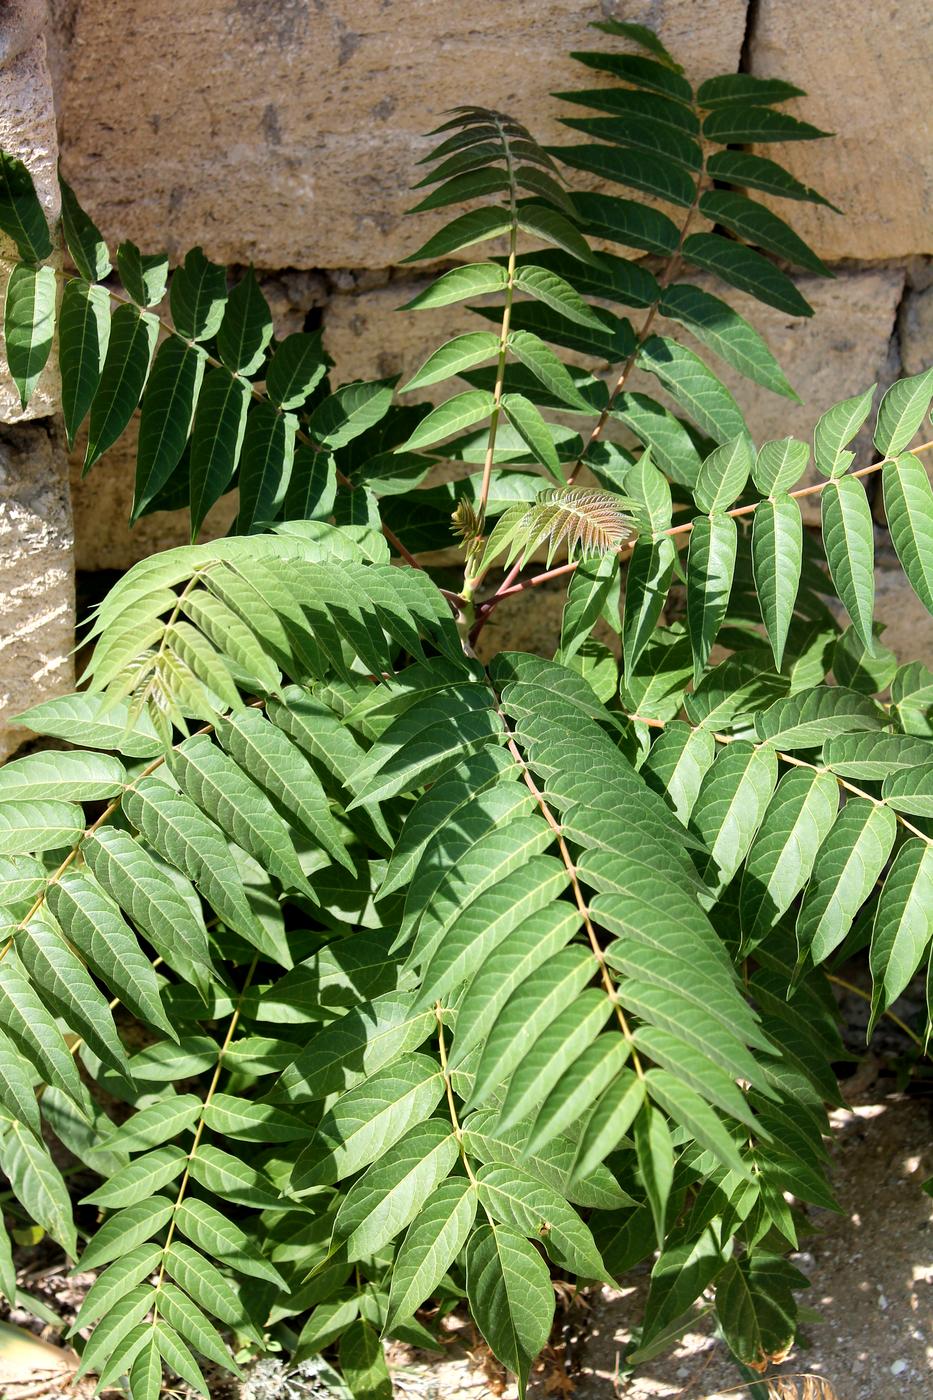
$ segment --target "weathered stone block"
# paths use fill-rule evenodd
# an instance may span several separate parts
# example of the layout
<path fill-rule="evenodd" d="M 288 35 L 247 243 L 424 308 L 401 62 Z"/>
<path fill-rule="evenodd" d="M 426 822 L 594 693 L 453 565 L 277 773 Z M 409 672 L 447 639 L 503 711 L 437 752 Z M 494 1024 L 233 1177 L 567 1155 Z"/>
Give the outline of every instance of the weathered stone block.
<path fill-rule="evenodd" d="M 433 0 L 279 0 L 263 5 L 244 0 L 155 0 L 129 8 L 122 0 L 53 0 L 64 170 L 110 240 L 131 237 L 148 250 L 166 247 L 173 255 L 198 242 L 219 262 L 252 260 L 263 267 L 388 267 L 411 251 L 417 232 L 403 219 L 416 162 L 430 146 L 423 136 L 455 102 L 485 104 L 514 112 L 546 142 L 565 140 L 552 91 L 601 82 L 567 57 L 570 50 L 592 47 L 596 40 L 586 23 L 614 12 L 655 25 L 694 79 L 737 68 L 746 20 L 746 0 L 630 0 L 624 6 L 557 0 L 442 5 Z"/>
<path fill-rule="evenodd" d="M 759 0 L 754 10 L 749 69 L 757 75 L 786 77 L 809 94 L 788 104 L 785 109 L 836 135 L 830 140 L 761 146 L 760 153 L 778 161 L 844 211 L 844 218 L 823 207 L 775 201 L 773 208 L 784 216 L 793 207 L 795 228 L 825 258 L 885 259 L 933 251 L 933 173 L 930 114 L 933 103 L 933 29 L 926 0 L 900 0 L 880 5 L 873 0 L 823 0 L 818 6 L 797 0 Z"/>
<path fill-rule="evenodd" d="M 74 540 L 68 490 L 67 458 L 56 432 L 43 423 L 0 428 L 0 760 L 11 752 L 28 736 L 27 731 L 10 723 L 10 716 L 73 685 L 72 651 L 75 625 L 73 564 Z"/>

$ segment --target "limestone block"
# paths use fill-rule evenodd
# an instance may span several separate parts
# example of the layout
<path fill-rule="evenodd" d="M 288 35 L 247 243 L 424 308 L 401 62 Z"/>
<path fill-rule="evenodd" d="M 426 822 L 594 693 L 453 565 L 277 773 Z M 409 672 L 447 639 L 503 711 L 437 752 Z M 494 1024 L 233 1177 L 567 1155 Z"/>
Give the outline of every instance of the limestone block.
<path fill-rule="evenodd" d="M 836 134 L 832 140 L 761 146 L 760 153 L 776 160 L 843 210 L 844 218 L 823 207 L 776 201 L 773 208 L 784 215 L 793 206 L 797 231 L 825 258 L 878 259 L 933 251 L 933 124 L 933 32 L 927 0 L 822 0 L 817 6 L 793 0 L 759 0 L 755 6 L 750 47 L 750 69 L 757 75 L 786 77 L 809 94 L 788 104 L 786 110 Z"/>
<path fill-rule="evenodd" d="M 23 728 L 11 725 L 8 717 L 42 700 L 72 688 L 73 682 L 71 651 L 74 641 L 73 532 L 68 492 L 67 459 L 58 436 L 44 424 L 0 428 L 0 759 L 10 754 L 28 735 Z"/>
<path fill-rule="evenodd" d="M 252 260 L 262 267 L 388 268 L 410 252 L 417 233 L 403 217 L 417 161 L 430 146 L 423 136 L 455 102 L 485 104 L 516 113 L 547 143 L 566 138 L 551 91 L 601 82 L 568 58 L 568 52 L 602 42 L 586 25 L 610 12 L 655 25 L 694 80 L 737 68 L 744 35 L 747 0 L 626 0 L 625 4 L 572 0 L 477 0 L 472 4 L 442 4 L 435 0 L 275 0 L 263 5 L 246 0 L 154 0 L 130 7 L 121 0 L 52 0 L 64 171 L 111 242 L 130 236 L 149 251 L 164 247 L 173 255 L 198 242 L 219 262 Z"/>
<path fill-rule="evenodd" d="M 905 297 L 902 305 L 899 326 L 900 351 L 904 372 L 911 375 L 921 373 L 933 364 L 933 284 L 924 288 L 913 289 Z"/>
<path fill-rule="evenodd" d="M 875 619 L 885 625 L 883 643 L 893 650 L 901 664 L 918 659 L 933 670 L 933 618 L 910 587 L 891 549 L 882 544 L 877 553 L 875 576 Z"/>
<path fill-rule="evenodd" d="M 42 32 L 45 21 L 45 0 L 11 0 L 0 13 L 0 147 L 22 159 L 30 170 L 49 221 L 57 220 L 60 206 L 56 169 L 57 145 L 52 89 L 46 58 L 46 42 Z M 54 352 L 25 411 L 22 407 L 18 392 L 5 369 L 0 371 L 0 422 L 10 423 L 42 417 L 55 411 L 61 392 Z M 15 244 L 0 233 L 0 307 L 4 304 L 11 260 L 16 258 Z M 3 332 L 0 326 L 0 364 L 5 366 L 6 356 Z"/>

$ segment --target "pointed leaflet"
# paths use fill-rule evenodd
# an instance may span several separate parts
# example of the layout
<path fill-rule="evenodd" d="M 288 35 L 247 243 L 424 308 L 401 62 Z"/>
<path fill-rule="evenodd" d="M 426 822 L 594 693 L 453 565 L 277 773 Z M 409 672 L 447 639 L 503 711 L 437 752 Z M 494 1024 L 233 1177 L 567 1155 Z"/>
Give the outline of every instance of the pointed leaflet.
<path fill-rule="evenodd" d="M 605 1268 L 589 1228 L 558 1191 L 527 1171 L 512 1164 L 485 1163 L 476 1174 L 476 1188 L 479 1201 L 493 1218 L 542 1244 L 556 1264 L 583 1279 L 606 1279 Z"/>
<path fill-rule="evenodd" d="M 560 646 L 558 656 L 561 662 L 566 665 L 588 638 L 601 616 L 612 618 L 618 629 L 619 575 L 618 557 L 610 554 L 594 560 L 583 561 L 572 576 L 562 616 Z"/>
<path fill-rule="evenodd" d="M 55 270 L 49 266 L 37 268 L 21 263 L 15 266 L 8 280 L 4 316 L 4 334 L 9 372 L 18 390 L 23 409 L 27 406 L 51 351 L 55 325 L 56 293 Z"/>
<path fill-rule="evenodd" d="M 191 1127 L 201 1115 L 204 1106 L 201 1099 L 195 1094 L 173 1094 L 167 1098 L 157 1100 L 138 1111 L 105 1140 L 107 1146 L 122 1151 L 138 1151 L 159 1145 Z"/>
<path fill-rule="evenodd" d="M 771 800 L 745 863 L 739 900 L 739 910 L 745 950 L 751 950 L 788 909 L 809 878 L 817 853 L 836 816 L 839 802 L 838 784 L 831 774 L 796 768 L 784 774 Z"/>
<path fill-rule="evenodd" d="M 103 368 L 91 409 L 84 469 L 85 474 L 122 433 L 139 401 L 146 380 L 158 330 L 158 323 L 153 316 L 139 312 L 133 305 L 119 305 L 111 317 L 110 336 Z"/>
<path fill-rule="evenodd" d="M 59 171 L 59 183 L 62 205 L 62 224 L 65 242 L 69 253 L 81 277 L 89 283 L 102 282 L 112 270 L 106 243 L 93 221 L 81 207 L 73 191 Z"/>
<path fill-rule="evenodd" d="M 777 781 L 777 759 L 771 747 L 756 748 L 746 741 L 738 741 L 723 749 L 703 779 L 691 818 L 691 826 L 709 848 L 709 859 L 701 863 L 701 873 L 715 894 L 721 893 L 738 870 L 752 842 Z"/>
<path fill-rule="evenodd" d="M 52 253 L 52 243 L 46 217 L 36 191 L 30 171 L 22 161 L 7 151 L 0 151 L 0 229 L 15 242 L 20 258 L 36 264 Z"/>
<path fill-rule="evenodd" d="M 307 430 L 314 440 L 332 450 L 342 447 L 382 420 L 388 411 L 393 399 L 395 379 L 359 381 L 345 385 L 320 403 L 312 412 Z"/>
<path fill-rule="evenodd" d="M 833 583 L 867 652 L 874 653 L 872 619 L 874 600 L 874 532 L 870 506 L 864 489 L 859 481 L 851 477 L 841 477 L 830 481 L 821 494 L 821 517 L 824 547 Z"/>
<path fill-rule="evenodd" d="M 694 352 L 666 337 L 652 335 L 639 347 L 638 360 L 640 367 L 655 375 L 676 401 L 697 424 L 717 442 L 726 443 L 738 437 L 747 436 L 747 429 L 742 414 L 731 393 Z"/>
<path fill-rule="evenodd" d="M 700 341 L 727 363 L 751 380 L 779 394 L 793 399 L 797 397 L 768 346 L 755 329 L 726 302 L 705 290 L 686 283 L 679 283 L 665 288 L 659 307 L 660 314 L 680 322 Z"/>
<path fill-rule="evenodd" d="M 128 705 L 101 694 L 78 692 L 41 703 L 15 717 L 17 721 L 47 736 L 114 750 L 127 756 L 151 758 L 161 751 L 161 742 L 145 715 L 131 719 Z"/>
<path fill-rule="evenodd" d="M 142 401 L 137 455 L 136 482 L 132 519 L 136 520 L 144 513 L 169 479 L 183 454 L 204 372 L 205 358 L 202 351 L 171 335 L 158 348 Z"/>
<path fill-rule="evenodd" d="M 451 435 L 487 418 L 495 406 L 493 396 L 488 390 L 470 390 L 454 396 L 428 414 L 419 424 L 407 441 L 395 451 L 412 451 L 435 445 Z"/>
<path fill-rule="evenodd" d="M 544 204 L 523 200 L 518 204 L 517 221 L 520 228 L 534 237 L 555 246 L 583 262 L 591 262 L 592 256 L 588 244 L 575 226 L 562 214 Z"/>
<path fill-rule="evenodd" d="M 917 816 L 928 817 L 933 816 L 933 753 L 930 761 L 922 766 L 890 774 L 885 779 L 882 790 L 884 800 L 897 811 Z"/>
<path fill-rule="evenodd" d="M 554 1311 L 554 1296 L 547 1267 L 541 1256 L 525 1238 L 510 1226 L 501 1224 L 480 1224 L 470 1235 L 466 1247 L 467 1297 L 473 1319 L 496 1358 L 518 1377 L 520 1395 L 524 1393 L 532 1361 L 548 1340 Z"/>
<path fill-rule="evenodd" d="M 134 243 L 128 240 L 118 246 L 116 255 L 118 268 L 123 285 L 133 301 L 143 308 L 156 305 L 164 296 L 168 272 L 168 258 L 164 254 L 144 255 Z"/>
<path fill-rule="evenodd" d="M 891 1005 L 904 990 L 920 964 L 933 936 L 933 846 L 918 838 L 911 838 L 900 849 L 886 877 L 875 915 L 870 952 L 870 960 L 873 982 L 872 1014 L 869 1029 L 870 1034 L 879 1015 Z"/>
<path fill-rule="evenodd" d="M 476 296 L 503 290 L 509 281 L 505 268 L 492 263 L 477 263 L 455 268 L 442 274 L 424 290 L 399 309 L 404 310 L 418 310 L 447 305 Z"/>
<path fill-rule="evenodd" d="M 462 370 L 472 368 L 499 353 L 499 337 L 492 332 L 474 332 L 455 337 L 430 355 L 418 371 L 400 388 L 400 392 L 408 392 L 459 374 Z"/>
<path fill-rule="evenodd" d="M 893 544 L 910 585 L 929 612 L 933 613 L 933 491 L 925 468 L 917 457 L 906 453 L 882 467 L 882 481 L 885 512 Z"/>
<path fill-rule="evenodd" d="M 766 250 L 795 265 L 824 276 L 830 275 L 824 263 L 784 221 L 764 206 L 740 194 L 719 189 L 705 191 L 700 201 L 700 212 L 714 224 L 723 225 L 750 243 Z"/>
<path fill-rule="evenodd" d="M 593 406 L 581 394 L 568 370 L 554 352 L 539 336 L 525 330 L 516 330 L 509 335 L 508 348 L 556 398 L 569 407 L 588 413 L 593 413 Z"/>
<path fill-rule="evenodd" d="M 503 1075 L 505 1089 L 500 1110 L 499 1127 L 508 1129 L 542 1106 L 540 1116 L 542 1135 L 538 1134 L 538 1118 L 528 1144 L 536 1148 L 541 1146 L 544 1125 L 554 1124 L 554 1134 L 566 1125 L 561 1119 L 572 1103 L 574 1118 L 578 1117 L 588 1098 L 599 1092 L 593 1077 L 585 1073 L 592 1044 L 612 1013 L 612 1006 L 602 989 L 590 987 L 574 999 L 569 997 L 567 1003 L 537 1037 L 511 1072 Z M 605 1036 L 601 1048 L 607 1048 Z"/>
<path fill-rule="evenodd" d="M 0 1103 L 11 1116 L 32 1130 L 38 1140 L 42 1138 L 42 1130 L 34 1085 L 36 1075 L 32 1066 L 6 1034 L 0 1032 Z"/>
<path fill-rule="evenodd" d="M 646 1089 L 651 1098 L 667 1112 L 675 1123 L 687 1131 L 701 1147 L 710 1152 L 730 1171 L 742 1176 L 751 1177 L 750 1169 L 744 1164 L 731 1135 L 704 1097 L 676 1074 L 663 1069 L 651 1068 L 646 1073 Z"/>
<path fill-rule="evenodd" d="M 760 254 L 734 240 L 717 234 L 691 234 L 684 243 L 683 256 L 686 261 L 718 275 L 727 283 L 769 305 L 795 316 L 810 316 L 814 311 L 788 276 Z"/>
<path fill-rule="evenodd" d="M 807 444 L 789 436 L 785 439 L 765 443 L 759 451 L 752 472 L 754 483 L 761 492 L 773 496 L 781 496 L 800 480 L 807 468 L 811 452 Z"/>
<path fill-rule="evenodd" d="M 253 402 L 248 413 L 239 466 L 239 508 L 236 524 L 237 533 L 246 534 L 261 532 L 278 515 L 289 486 L 295 451 L 295 440 L 298 426 L 296 417 L 290 413 L 280 413 L 269 403 Z"/>
<path fill-rule="evenodd" d="M 58 930 L 44 918 L 37 916 L 15 940 L 20 959 L 46 1004 L 72 1031 L 80 1034 L 95 1055 L 120 1075 L 127 1075 L 126 1056 L 106 1000 L 81 962 L 71 950 Z"/>
<path fill-rule="evenodd" d="M 30 1129 L 14 1120 L 0 1136 L 0 1165 L 11 1186 L 14 1196 L 34 1221 L 61 1245 L 70 1259 L 77 1256 L 77 1243 L 71 1203 L 65 1182 L 58 1168 L 52 1160 L 45 1143 L 35 1137 Z"/>
<path fill-rule="evenodd" d="M 664 1245 L 667 1205 L 673 1180 L 674 1158 L 670 1130 L 664 1116 L 646 1101 L 634 1119 L 633 1134 L 639 1173 L 651 1211 L 659 1249 L 663 1249 Z"/>
<path fill-rule="evenodd" d="M 703 134 L 708 139 L 722 145 L 733 145 L 815 139 L 831 135 L 784 112 L 777 112 L 768 107 L 756 107 L 745 103 L 716 108 L 703 121 Z"/>
<path fill-rule="evenodd" d="M 37 1069 L 45 1082 L 58 1088 L 73 1102 L 83 1116 L 90 1117 L 90 1100 L 58 1024 L 43 1004 L 15 953 L 10 952 L 0 965 L 0 1027 L 12 1041 L 21 1054 Z"/>
<path fill-rule="evenodd" d="M 820 846 L 796 921 L 796 932 L 800 961 L 810 956 L 815 966 L 821 964 L 845 938 L 861 906 L 871 893 L 891 853 L 897 830 L 896 818 L 888 808 L 864 798 L 849 797 L 838 813 L 832 828 Z"/>
<path fill-rule="evenodd" d="M 737 548 L 737 530 L 734 518 L 721 514 L 696 519 L 690 538 L 687 573 L 687 614 L 694 665 L 694 682 L 698 684 L 728 607 Z"/>
<path fill-rule="evenodd" d="M 772 649 L 776 669 L 780 670 L 798 592 L 802 563 L 803 538 L 802 521 L 797 501 L 784 493 L 762 501 L 754 512 L 752 542 L 752 561 L 755 586 L 762 617 Z"/>
<path fill-rule="evenodd" d="M 552 147 L 550 152 L 564 163 L 611 181 L 660 198 L 683 208 L 690 208 L 694 198 L 696 186 L 691 174 L 680 165 L 665 157 L 636 150 L 594 143 L 587 145 Z"/>
<path fill-rule="evenodd" d="M 465 1177 L 455 1177 L 441 1183 L 427 1199 L 408 1230 L 396 1256 L 391 1278 L 386 1327 L 389 1332 L 395 1323 L 411 1316 L 430 1298 L 464 1245 L 476 1215 L 477 1201 L 475 1186 Z"/>
<path fill-rule="evenodd" d="M 127 780 L 122 764 L 112 755 L 90 752 L 62 752 L 40 751 L 6 763 L 0 770 L 0 800 L 19 798 L 36 800 L 45 799 L 68 799 L 74 802 L 101 801 L 120 793 Z"/>
<path fill-rule="evenodd" d="M 579 192 L 574 195 L 574 205 L 583 227 L 590 235 L 662 255 L 672 254 L 676 249 L 679 235 L 676 224 L 663 213 L 633 200 L 589 192 Z M 584 130 L 592 130 L 596 124 L 587 118 L 582 125 Z M 671 132 L 671 139 L 680 139 Z"/>
<path fill-rule="evenodd" d="M 27 852 L 35 854 L 74 845 L 84 830 L 84 819 L 81 808 L 72 803 L 50 800 L 40 801 L 10 799 L 0 802 L 0 855 L 15 855 Z"/>
<path fill-rule="evenodd" d="M 895 456 L 906 448 L 926 417 L 933 394 L 933 366 L 923 373 L 896 381 L 884 394 L 880 406 L 874 434 L 874 444 L 883 456 Z"/>
<path fill-rule="evenodd" d="M 93 1192 L 86 1196 L 83 1203 L 96 1204 L 110 1208 L 123 1208 L 135 1205 L 159 1191 L 165 1185 L 177 1178 L 185 1168 L 188 1157 L 181 1147 L 171 1144 L 161 1146 L 133 1159 L 127 1166 L 121 1168 Z"/>
<path fill-rule="evenodd" d="M 516 289 L 524 292 L 570 321 L 600 331 L 605 329 L 604 323 L 565 278 L 546 268 L 523 264 L 515 271 L 514 284 Z"/>
<path fill-rule="evenodd" d="M 209 261 L 199 246 L 187 252 L 183 265 L 173 275 L 170 293 L 170 304 L 173 321 L 177 331 L 188 340 L 205 341 L 218 332 L 223 318 L 226 299 L 226 274 L 224 268 Z"/>
<path fill-rule="evenodd" d="M 791 749 L 815 747 L 836 735 L 856 733 L 865 730 L 877 731 L 884 727 L 886 720 L 885 712 L 870 698 L 841 686 L 817 686 L 776 702 L 766 710 L 755 715 L 755 725 L 759 738 L 769 740 L 776 748 Z"/>
<path fill-rule="evenodd" d="M 927 739 L 899 733 L 866 733 L 842 735 L 827 740 L 823 747 L 822 762 L 840 777 L 881 781 L 902 771 L 922 765 L 931 760 L 931 748 Z"/>
<path fill-rule="evenodd" d="M 196 540 L 205 515 L 228 487 L 237 467 L 245 429 L 250 390 L 247 382 L 219 367 L 210 371 L 205 377 L 199 396 L 192 429 L 190 457 L 190 505 L 192 542 Z"/>
<path fill-rule="evenodd" d="M 441 184 L 417 204 L 407 211 L 411 215 L 457 203 L 464 203 L 485 194 L 506 191 L 510 188 L 510 181 L 504 171 L 487 166 L 457 174 Z"/>
<path fill-rule="evenodd" d="M 506 418 L 529 448 L 535 459 L 547 468 L 561 481 L 558 453 L 548 425 L 534 404 L 523 395 L 516 393 L 503 393 L 500 402 Z"/>
<path fill-rule="evenodd" d="M 692 103 L 693 94 L 689 83 L 667 54 L 662 55 L 664 61 L 660 62 L 638 55 L 597 52 L 572 52 L 571 56 L 588 67 L 607 72 L 636 87 L 659 93 L 687 105 Z M 608 20 L 597 26 L 610 33 L 617 33 L 644 45 L 645 27 L 621 21 Z M 652 50 L 657 53 L 657 46 L 651 45 Z"/>
<path fill-rule="evenodd" d="M 745 486 L 752 466 L 751 447 L 747 436 L 743 433 L 716 449 L 705 458 L 698 474 L 694 492 L 694 498 L 698 507 L 703 511 L 710 514 L 723 511 L 739 497 Z"/>
<path fill-rule="evenodd" d="M 777 163 L 764 157 L 739 150 L 724 150 L 713 153 L 707 160 L 707 173 L 714 180 L 758 190 L 779 197 L 820 204 L 837 212 L 841 212 L 819 193 L 803 184 Z"/>
<path fill-rule="evenodd" d="M 813 444 L 816 467 L 822 474 L 832 478 L 839 477 L 847 470 L 853 459 L 854 453 L 844 450 L 865 422 L 870 412 L 876 384 L 863 393 L 842 401 L 828 409 L 819 419 L 814 430 Z"/>
<path fill-rule="evenodd" d="M 315 1033 L 292 1060 L 269 1096 L 274 1101 L 286 1100 L 291 1103 L 317 1101 L 353 1087 L 399 1057 L 416 1049 L 437 1029 L 433 1010 L 413 1010 L 413 993 L 392 990 L 354 1007 Z"/>
<path fill-rule="evenodd" d="M 100 379 L 109 338 L 110 326 L 109 298 L 105 290 L 78 279 L 72 279 L 65 283 L 59 315 L 59 364 L 62 381 L 62 410 L 69 446 L 73 446 L 75 435 L 90 407 Z"/>
<path fill-rule="evenodd" d="M 267 303 L 260 289 L 251 265 L 242 279 L 229 294 L 221 323 L 217 335 L 217 346 L 220 359 L 232 372 L 251 375 L 259 369 L 273 332 L 272 316 Z"/>
<path fill-rule="evenodd" d="M 432 1119 L 410 1129 L 400 1141 L 390 1148 L 353 1183 L 340 1205 L 334 1224 L 334 1241 L 344 1241 L 348 1259 L 352 1261 L 374 1256 L 412 1222 L 429 1196 L 449 1174 L 458 1156 L 458 1147 L 449 1122 Z"/>
<path fill-rule="evenodd" d="M 456 218 L 435 234 L 415 252 L 402 259 L 403 263 L 436 259 L 447 256 L 463 248 L 507 232 L 513 223 L 509 209 L 497 207 L 489 207 L 471 211 Z"/>
<path fill-rule="evenodd" d="M 248 1275 L 263 1279 L 282 1289 L 286 1286 L 280 1273 L 260 1253 L 254 1241 L 233 1221 L 206 1201 L 187 1198 L 178 1208 L 175 1216 L 178 1229 L 208 1255 Z M 102 1230 L 94 1240 L 95 1247 Z"/>
<path fill-rule="evenodd" d="M 283 409 L 300 408 L 323 379 L 332 363 L 322 347 L 322 331 L 310 332 L 296 332 L 275 343 L 273 354 L 266 373 L 266 390 L 272 403 Z"/>
<path fill-rule="evenodd" d="M 341 1373 L 354 1400 L 392 1400 L 393 1388 L 381 1340 L 374 1327 L 361 1318 L 347 1328 L 340 1340 L 338 1352 Z"/>

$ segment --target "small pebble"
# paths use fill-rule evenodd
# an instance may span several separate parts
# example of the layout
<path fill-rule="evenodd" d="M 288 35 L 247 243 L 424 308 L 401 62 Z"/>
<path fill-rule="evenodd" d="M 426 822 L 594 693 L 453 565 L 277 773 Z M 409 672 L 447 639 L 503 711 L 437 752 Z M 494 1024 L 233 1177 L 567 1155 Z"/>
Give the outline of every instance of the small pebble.
<path fill-rule="evenodd" d="M 890 1370 L 892 1375 L 897 1376 L 902 1374 L 908 1370 L 909 1362 L 903 1359 L 898 1359 L 891 1365 Z"/>

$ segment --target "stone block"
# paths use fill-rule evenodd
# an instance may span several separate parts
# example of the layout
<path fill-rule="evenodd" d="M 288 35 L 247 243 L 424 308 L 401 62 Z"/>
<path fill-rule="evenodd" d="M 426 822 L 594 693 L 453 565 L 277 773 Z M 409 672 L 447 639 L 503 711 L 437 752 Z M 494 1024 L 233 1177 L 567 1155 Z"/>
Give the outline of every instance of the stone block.
<path fill-rule="evenodd" d="M 745 30 L 747 0 L 628 0 L 624 5 L 563 0 L 525 0 L 506 6 L 491 0 L 445 6 L 434 0 L 272 0 L 265 5 L 246 0 L 156 0 L 130 7 L 121 0 L 52 0 L 64 171 L 110 241 L 131 237 L 149 251 L 165 247 L 174 257 L 197 242 L 218 262 L 252 260 L 262 267 L 388 268 L 410 252 L 420 230 L 403 216 L 418 160 L 430 147 L 423 136 L 455 102 L 485 104 L 513 112 L 548 143 L 566 138 L 551 91 L 601 82 L 568 58 L 568 52 L 603 42 L 586 24 L 611 12 L 655 25 L 694 80 L 737 68 Z"/>
<path fill-rule="evenodd" d="M 0 14 L 0 148 L 21 158 L 32 174 L 41 202 L 51 224 L 57 219 L 60 207 L 56 167 L 58 153 L 52 90 L 46 58 L 46 41 L 42 31 L 45 20 L 45 4 L 38 0 L 11 0 Z M 5 368 L 0 372 L 0 422 L 10 423 L 43 417 L 55 412 L 60 396 L 60 384 L 54 352 L 27 407 L 23 409 L 18 392 Z M 0 306 L 4 304 L 12 262 L 17 257 L 15 245 L 6 235 L 0 233 Z M 5 342 L 0 325 L 0 365 L 6 366 Z"/>
<path fill-rule="evenodd" d="M 886 259 L 933 251 L 933 165 L 931 161 L 933 93 L 933 29 L 926 0 L 822 0 L 817 6 L 793 0 L 761 0 L 754 6 L 749 48 L 750 72 L 789 79 L 809 94 L 786 105 L 786 110 L 836 135 L 831 140 L 770 145 L 757 148 L 762 155 L 773 158 L 844 211 L 844 218 L 821 206 L 774 201 L 773 208 L 785 217 L 791 208 L 795 229 L 825 258 Z"/>
<path fill-rule="evenodd" d="M 75 625 L 73 564 L 74 540 L 68 490 L 67 458 L 56 430 L 42 423 L 0 428 L 0 760 L 8 755 L 29 736 L 27 731 L 10 723 L 11 715 L 73 687 L 72 651 Z"/>

